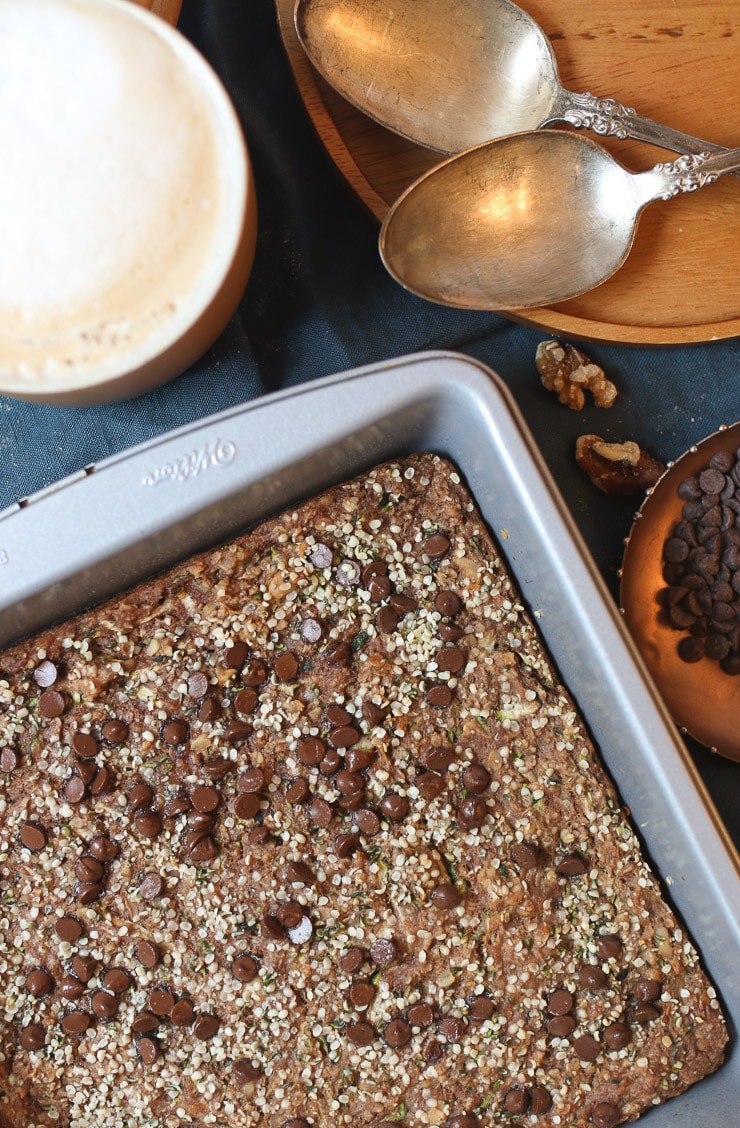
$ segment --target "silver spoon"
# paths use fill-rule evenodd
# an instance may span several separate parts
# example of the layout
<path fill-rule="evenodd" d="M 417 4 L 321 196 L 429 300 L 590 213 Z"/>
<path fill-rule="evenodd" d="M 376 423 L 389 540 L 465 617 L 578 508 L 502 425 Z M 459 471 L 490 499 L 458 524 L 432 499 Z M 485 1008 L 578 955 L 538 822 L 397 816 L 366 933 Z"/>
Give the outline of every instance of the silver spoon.
<path fill-rule="evenodd" d="M 581 294 L 603 282 L 621 266 L 630 251 L 640 213 L 648 203 L 702 187 L 727 172 L 740 169 L 740 148 L 709 156 L 684 156 L 641 173 L 630 173 L 597 143 L 578 134 L 557 130 L 541 130 L 504 137 L 450 157 L 414 182 L 389 210 L 380 232 L 380 252 L 387 269 L 403 286 L 422 297 L 447 305 L 471 309 L 510 310 L 547 306 Z"/>
<path fill-rule="evenodd" d="M 384 126 L 421 145 L 446 153 L 455 153 L 496 137 L 562 122 L 621 138 L 628 137 L 681 153 L 719 152 L 723 149 L 659 124 L 614 100 L 566 91 L 560 84 L 556 61 L 548 39 L 532 17 L 507 0 L 297 0 L 295 11 L 296 32 L 312 64 L 344 98 Z"/>

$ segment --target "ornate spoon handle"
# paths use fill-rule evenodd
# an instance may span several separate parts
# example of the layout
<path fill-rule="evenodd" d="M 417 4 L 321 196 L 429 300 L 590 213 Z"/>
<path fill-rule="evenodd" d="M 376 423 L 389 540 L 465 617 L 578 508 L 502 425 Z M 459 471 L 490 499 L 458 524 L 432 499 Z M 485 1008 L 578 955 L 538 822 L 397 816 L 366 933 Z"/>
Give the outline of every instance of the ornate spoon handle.
<path fill-rule="evenodd" d="M 646 172 L 633 174 L 633 181 L 637 187 L 641 205 L 660 199 L 668 200 L 681 193 L 695 191 L 717 180 L 719 176 L 740 171 L 740 148 L 722 150 L 718 153 L 686 154 L 671 162 L 659 163 Z"/>
<path fill-rule="evenodd" d="M 612 98 L 600 98 L 590 93 L 578 94 L 563 90 L 563 98 L 555 109 L 558 116 L 549 119 L 567 122 L 576 128 L 586 128 L 602 136 L 612 136 L 622 139 L 630 138 L 678 153 L 700 154 L 705 153 L 719 153 L 726 151 L 724 147 L 709 143 L 666 126 L 642 115 Z"/>

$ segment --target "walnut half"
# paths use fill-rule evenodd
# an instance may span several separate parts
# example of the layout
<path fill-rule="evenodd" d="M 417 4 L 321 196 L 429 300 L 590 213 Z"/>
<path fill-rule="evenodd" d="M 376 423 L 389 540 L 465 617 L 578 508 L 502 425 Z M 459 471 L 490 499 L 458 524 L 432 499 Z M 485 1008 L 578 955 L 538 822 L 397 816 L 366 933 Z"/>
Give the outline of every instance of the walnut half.
<path fill-rule="evenodd" d="M 623 495 L 640 493 L 653 486 L 665 470 L 665 466 L 639 447 L 637 443 L 630 441 L 619 443 L 608 442 L 598 436 L 587 434 L 579 437 L 576 443 L 576 462 L 596 487 L 608 494 Z"/>
<path fill-rule="evenodd" d="M 545 389 L 556 392 L 559 402 L 574 410 L 582 410 L 585 404 L 585 389 L 591 390 L 596 407 L 608 408 L 612 405 L 617 395 L 616 386 L 606 378 L 602 369 L 591 361 L 581 350 L 572 345 L 551 340 L 539 343 L 536 352 L 535 363 Z"/>

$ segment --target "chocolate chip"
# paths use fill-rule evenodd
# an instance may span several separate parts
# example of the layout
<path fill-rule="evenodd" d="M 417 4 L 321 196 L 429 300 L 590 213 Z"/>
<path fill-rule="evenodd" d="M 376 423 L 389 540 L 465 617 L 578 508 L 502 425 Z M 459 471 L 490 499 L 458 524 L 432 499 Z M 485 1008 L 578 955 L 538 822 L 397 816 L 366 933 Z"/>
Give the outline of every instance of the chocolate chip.
<path fill-rule="evenodd" d="M 430 536 L 426 542 L 425 549 L 428 556 L 432 559 L 438 559 L 442 557 L 449 551 L 451 543 L 448 537 L 441 533 L 435 533 Z"/>
<path fill-rule="evenodd" d="M 660 1015 L 660 1011 L 651 1003 L 643 1001 L 638 1001 L 632 1013 L 632 1017 L 633 1021 L 641 1025 L 645 1025 L 657 1019 Z"/>
<path fill-rule="evenodd" d="M 602 990 L 607 987 L 609 981 L 607 976 L 600 967 L 593 965 L 584 965 L 580 970 L 578 976 L 579 982 L 582 987 L 595 991 Z"/>
<path fill-rule="evenodd" d="M 357 1022 L 348 1024 L 345 1028 L 345 1033 L 348 1040 L 358 1047 L 364 1047 L 368 1046 L 375 1040 L 376 1034 L 374 1027 L 369 1022 Z"/>
<path fill-rule="evenodd" d="M 135 827 L 137 831 L 142 837 L 150 840 L 155 838 L 160 832 L 162 828 L 162 819 L 159 813 L 154 810 L 145 810 L 136 815 L 134 822 Z"/>
<path fill-rule="evenodd" d="M 285 938 L 285 929 L 278 918 L 275 914 L 265 913 L 262 918 L 260 925 L 260 932 L 265 938 L 278 940 Z"/>
<path fill-rule="evenodd" d="M 115 718 L 111 718 L 103 723 L 101 730 L 101 735 L 106 742 L 112 745 L 120 745 L 126 740 L 129 734 L 129 729 L 127 724 L 122 720 Z"/>
<path fill-rule="evenodd" d="M 453 699 L 453 694 L 451 689 L 445 684 L 438 684 L 432 686 L 427 692 L 426 699 L 429 704 L 436 708 L 441 708 L 448 707 L 451 703 Z"/>
<path fill-rule="evenodd" d="M 361 839 L 359 834 L 353 833 L 347 833 L 337 837 L 335 843 L 335 850 L 339 858 L 347 858 L 354 854 L 361 846 Z"/>
<path fill-rule="evenodd" d="M 255 690 L 251 688 L 244 688 L 236 696 L 234 703 L 235 708 L 240 714 L 245 715 L 251 714 L 256 708 L 259 700 L 258 696 Z"/>
<path fill-rule="evenodd" d="M 136 1015 L 132 1023 L 132 1030 L 134 1034 L 139 1035 L 151 1033 L 159 1029 L 161 1024 L 159 1018 L 147 1010 Z"/>
<path fill-rule="evenodd" d="M 80 939 L 83 934 L 84 930 L 82 925 L 76 917 L 70 915 L 66 915 L 57 919 L 54 924 L 54 930 L 59 939 L 71 944 L 75 943 Z"/>
<path fill-rule="evenodd" d="M 527 872 L 539 867 L 542 862 L 542 853 L 538 847 L 530 843 L 513 843 L 510 853 L 513 860 L 521 872 Z"/>
<path fill-rule="evenodd" d="M 320 622 L 314 618 L 307 618 L 301 622 L 300 629 L 301 636 L 306 642 L 313 643 L 320 641 L 322 634 L 322 628 Z"/>
<path fill-rule="evenodd" d="M 484 824 L 488 811 L 487 803 L 479 797 L 475 796 L 469 796 L 460 803 L 458 810 L 458 822 L 461 828 L 465 830 L 478 828 Z"/>
<path fill-rule="evenodd" d="M 339 749 L 347 749 L 353 747 L 360 739 L 361 735 L 357 728 L 352 725 L 346 725 L 334 729 L 329 733 L 328 740 L 329 744 L 334 748 Z"/>
<path fill-rule="evenodd" d="M 203 813 L 211 813 L 218 807 L 220 800 L 219 792 L 216 788 L 203 785 L 199 785 L 194 788 L 191 794 L 191 798 L 192 804 L 196 811 Z"/>
<path fill-rule="evenodd" d="M 439 636 L 442 641 L 446 643 L 450 642 L 454 642 L 462 638 L 464 634 L 463 630 L 459 627 L 449 623 L 440 623 L 438 630 Z"/>
<path fill-rule="evenodd" d="M 130 807 L 134 813 L 145 809 L 149 807 L 153 801 L 154 797 L 153 789 L 145 782 L 139 781 L 134 784 L 128 792 L 127 796 Z"/>
<path fill-rule="evenodd" d="M 387 714 L 387 710 L 368 699 L 363 702 L 362 709 L 362 714 L 364 719 L 370 728 L 380 727 Z"/>
<path fill-rule="evenodd" d="M 590 1116 L 591 1121 L 595 1128 L 614 1128 L 622 1119 L 622 1115 L 618 1108 L 610 1103 L 606 1102 L 600 1102 L 592 1108 Z"/>
<path fill-rule="evenodd" d="M 388 938 L 378 938 L 372 944 L 370 948 L 370 956 L 374 963 L 380 966 L 385 966 L 391 963 L 397 958 L 398 954 L 397 946 L 393 940 Z"/>
<path fill-rule="evenodd" d="M 443 883 L 432 889 L 429 895 L 429 900 L 434 907 L 441 910 L 446 910 L 454 908 L 458 906 L 462 903 L 462 896 L 455 884 Z"/>
<path fill-rule="evenodd" d="M 90 791 L 93 796 L 97 796 L 106 792 L 113 788 L 115 781 L 115 775 L 112 769 L 104 764 L 97 772 L 90 785 Z"/>
<path fill-rule="evenodd" d="M 381 602 L 390 595 L 392 588 L 391 583 L 387 575 L 375 575 L 367 582 L 363 581 L 369 593 L 372 602 Z"/>
<path fill-rule="evenodd" d="M 325 829 L 330 826 L 333 819 L 333 808 L 328 802 L 319 796 L 315 796 L 312 800 L 309 809 L 309 815 L 312 822 L 320 828 Z"/>
<path fill-rule="evenodd" d="M 243 683 L 247 686 L 255 688 L 260 686 L 266 682 L 268 678 L 268 670 L 266 664 L 261 660 L 257 658 L 252 658 L 245 665 L 241 675 Z"/>
<path fill-rule="evenodd" d="M 399 617 L 396 611 L 391 607 L 386 605 L 380 608 L 375 617 L 376 626 L 380 634 L 391 634 L 396 630 L 399 621 Z"/>
<path fill-rule="evenodd" d="M 615 934 L 605 934 L 598 937 L 596 943 L 597 953 L 602 960 L 607 960 L 611 958 L 619 959 L 622 953 L 623 948 L 621 940 L 619 936 Z"/>
<path fill-rule="evenodd" d="M 478 1118 L 473 1113 L 467 1114 L 456 1114 L 450 1117 L 446 1122 L 445 1128 L 479 1128 L 480 1122 Z"/>
<path fill-rule="evenodd" d="M 434 607 L 442 615 L 448 617 L 453 617 L 457 615 L 462 607 L 462 603 L 458 595 L 453 591 L 444 589 L 439 591 L 435 599 Z"/>
<path fill-rule="evenodd" d="M 113 995 L 103 990 L 99 990 L 93 993 L 91 1000 L 91 1008 L 94 1014 L 99 1018 L 103 1020 L 111 1020 L 116 1014 L 119 1007 L 119 1000 Z"/>
<path fill-rule="evenodd" d="M 403 820 L 408 814 L 411 807 L 408 800 L 405 796 L 392 792 L 388 792 L 383 798 L 380 803 L 380 809 L 383 815 L 388 819 L 395 822 Z"/>
<path fill-rule="evenodd" d="M 183 846 L 188 859 L 191 863 L 200 864 L 213 859 L 216 854 L 215 844 L 207 829 L 201 829 L 187 832 L 183 839 Z"/>
<path fill-rule="evenodd" d="M 464 669 L 467 660 L 463 652 L 457 647 L 453 645 L 445 645 L 442 649 L 437 652 L 436 659 L 437 666 L 440 671 L 448 672 L 454 675 L 459 673 Z"/>
<path fill-rule="evenodd" d="M 445 789 L 445 781 L 439 774 L 430 771 L 421 774 L 416 780 L 416 785 L 422 798 L 428 802 L 439 796 Z"/>
<path fill-rule="evenodd" d="M 454 750 L 449 746 L 437 746 L 428 749 L 424 754 L 424 764 L 430 771 L 439 772 L 446 771 L 453 762 L 455 758 Z"/>
<path fill-rule="evenodd" d="M 220 1027 L 220 1021 L 216 1016 L 209 1014 L 203 1014 L 198 1017 L 194 1025 L 193 1032 L 194 1036 L 203 1042 L 211 1039 L 217 1034 Z"/>
<path fill-rule="evenodd" d="M 432 1037 L 423 1047 L 423 1056 L 426 1061 L 433 1064 L 438 1062 L 444 1057 L 446 1050 L 446 1044 Z"/>
<path fill-rule="evenodd" d="M 236 957 L 231 964 L 231 970 L 234 977 L 237 981 L 244 983 L 250 982 L 256 977 L 258 970 L 256 961 L 250 956 L 245 953 Z"/>
<path fill-rule="evenodd" d="M 187 683 L 187 688 L 189 696 L 196 700 L 204 698 L 208 691 L 209 687 L 209 680 L 206 674 L 201 671 L 195 671 L 189 675 Z"/>
<path fill-rule="evenodd" d="M 9 746 L 0 747 L 0 771 L 9 774 L 16 770 L 20 761 L 19 755 L 15 749 Z"/>
<path fill-rule="evenodd" d="M 261 802 L 259 795 L 254 793 L 244 793 L 237 796 L 234 805 L 234 812 L 237 817 L 241 819 L 252 819 L 259 813 Z"/>
<path fill-rule="evenodd" d="M 97 965 L 93 958 L 79 955 L 73 957 L 71 964 L 72 970 L 75 976 L 83 983 L 87 983 L 95 974 Z"/>
<path fill-rule="evenodd" d="M 599 1043 L 591 1034 L 585 1033 L 574 1039 L 573 1046 L 579 1058 L 584 1061 L 592 1062 L 598 1057 L 601 1051 L 601 1047 Z"/>
<path fill-rule="evenodd" d="M 332 665 L 346 668 L 351 665 L 352 657 L 352 652 L 348 643 L 344 641 L 338 641 L 327 647 L 325 653 L 327 661 Z"/>
<path fill-rule="evenodd" d="M 344 795 L 350 795 L 363 794 L 365 789 L 365 783 L 362 776 L 358 773 L 344 769 L 337 774 L 335 781 L 336 788 Z"/>
<path fill-rule="evenodd" d="M 418 605 L 417 600 L 403 593 L 393 593 L 390 599 L 390 605 L 397 614 L 401 617 L 417 609 Z"/>
<path fill-rule="evenodd" d="M 280 905 L 277 910 L 276 915 L 281 924 L 286 928 L 292 928 L 299 924 L 304 914 L 303 906 L 297 900 L 290 900 Z"/>
<path fill-rule="evenodd" d="M 232 1066 L 231 1074 L 235 1082 L 240 1086 L 248 1084 L 258 1079 L 261 1075 L 261 1070 L 253 1062 L 246 1058 L 242 1058 L 235 1061 Z"/>
<path fill-rule="evenodd" d="M 157 987 L 150 992 L 148 999 L 148 1009 L 155 1015 L 159 1017 L 167 1017 L 171 1012 L 175 1004 L 175 997 L 167 988 L 161 987 Z"/>
<path fill-rule="evenodd" d="M 335 773 L 343 763 L 342 758 L 338 750 L 333 748 L 329 748 L 319 764 L 319 768 L 322 773 L 326 775 L 331 775 Z"/>
<path fill-rule="evenodd" d="M 45 1045 L 46 1037 L 46 1032 L 44 1027 L 37 1023 L 30 1023 L 21 1030 L 20 1040 L 21 1046 L 28 1051 L 35 1051 L 41 1048 Z"/>
<path fill-rule="evenodd" d="M 361 948 L 353 947 L 344 954 L 340 962 L 341 969 L 347 974 L 356 974 L 364 964 L 365 960 L 365 954 Z"/>
<path fill-rule="evenodd" d="M 43 688 L 47 688 L 53 685 L 57 678 L 58 672 L 56 665 L 48 659 L 41 661 L 32 674 L 36 684 Z"/>
<path fill-rule="evenodd" d="M 480 764 L 476 763 L 472 763 L 465 767 L 462 774 L 462 783 L 466 790 L 474 794 L 479 794 L 486 790 L 490 783 L 491 777 L 487 769 Z"/>
<path fill-rule="evenodd" d="M 73 1010 L 66 1013 L 61 1020 L 61 1026 L 65 1034 L 72 1036 L 82 1036 L 89 1029 L 91 1022 L 90 1016 L 85 1012 L 77 1010 Z"/>
<path fill-rule="evenodd" d="M 547 999 L 547 1010 L 550 1015 L 562 1016 L 570 1013 L 573 1008 L 574 1002 L 574 997 L 569 991 L 559 988 L 552 992 Z"/>
<path fill-rule="evenodd" d="M 297 741 L 295 753 L 298 760 L 306 766 L 314 766 L 318 765 L 325 754 L 326 748 L 323 742 L 319 738 L 312 736 L 302 736 Z"/>
<path fill-rule="evenodd" d="M 90 854 L 101 862 L 108 863 L 116 857 L 118 850 L 117 846 L 109 837 L 102 835 L 98 835 L 89 843 L 89 850 Z"/>
<path fill-rule="evenodd" d="M 530 1115 L 539 1116 L 549 1111 L 552 1105 L 552 1097 L 549 1091 L 543 1086 L 536 1085 L 530 1091 L 530 1102 L 529 1111 Z"/>
<path fill-rule="evenodd" d="M 400 1048 L 408 1044 L 412 1036 L 412 1030 L 407 1021 L 397 1018 L 390 1021 L 386 1026 L 384 1032 L 384 1038 L 388 1046 L 395 1049 Z"/>
<path fill-rule="evenodd" d="M 20 842 L 22 846 L 32 852 L 39 852 L 47 845 L 47 837 L 45 828 L 38 823 L 29 821 L 22 824 L 18 833 Z"/>
<path fill-rule="evenodd" d="M 87 788 L 84 780 L 79 774 L 74 774 L 66 781 L 64 789 L 64 797 L 70 804 L 75 805 L 83 801 L 87 793 Z"/>
<path fill-rule="evenodd" d="M 33 969 L 28 975 L 25 982 L 26 988 L 31 995 L 39 998 L 48 995 L 54 989 L 54 981 L 48 971 L 44 968 L 37 967 Z"/>
<path fill-rule="evenodd" d="M 141 1061 L 148 1066 L 153 1065 L 158 1059 L 160 1055 L 160 1049 L 157 1040 L 146 1034 L 139 1038 L 138 1046 L 138 1050 Z"/>
<path fill-rule="evenodd" d="M 74 976 L 65 976 L 60 982 L 59 987 L 62 997 L 66 1000 L 71 1001 L 75 1001 L 81 997 L 84 993 L 84 985 Z"/>
<path fill-rule="evenodd" d="M 297 659 L 293 653 L 289 651 L 281 654 L 276 660 L 274 667 L 276 675 L 281 682 L 289 682 L 293 680 L 297 677 L 299 670 L 299 664 Z"/>
<path fill-rule="evenodd" d="M 503 1103 L 506 1112 L 514 1114 L 523 1114 L 528 1110 L 530 1102 L 530 1097 L 528 1092 L 519 1088 L 511 1088 L 505 1093 Z"/>
<path fill-rule="evenodd" d="M 160 952 L 158 947 L 154 942 L 147 940 L 143 940 L 138 943 L 136 951 L 137 957 L 140 963 L 145 967 L 149 969 L 153 969 L 159 964 L 160 958 Z"/>
<path fill-rule="evenodd" d="M 161 730 L 161 737 L 164 743 L 170 747 L 178 747 L 182 745 L 187 741 L 189 733 L 189 727 L 184 721 L 176 719 L 172 719 L 165 724 Z"/>
<path fill-rule="evenodd" d="M 228 646 L 224 652 L 223 659 L 223 665 L 228 669 L 240 669 L 246 660 L 249 652 L 247 645 L 243 641 L 239 640 Z"/>
<path fill-rule="evenodd" d="M 476 1022 L 483 1022 L 491 1018 L 495 1011 L 495 1006 L 492 1000 L 486 995 L 477 995 L 470 1000 L 468 1006 L 468 1012 L 470 1019 Z"/>
<path fill-rule="evenodd" d="M 122 968 L 111 968 L 105 974 L 103 978 L 103 985 L 106 990 L 118 995 L 125 993 L 131 986 L 132 982 L 130 974 Z"/>
<path fill-rule="evenodd" d="M 92 904 L 100 898 L 105 890 L 101 882 L 87 883 L 80 882 L 76 885 L 75 892 L 75 896 L 78 903 L 85 905 Z"/>
<path fill-rule="evenodd" d="M 616 1021 L 606 1026 L 603 1031 L 603 1038 L 604 1042 L 610 1049 L 617 1050 L 621 1049 L 630 1043 L 632 1035 L 628 1026 L 622 1022 Z"/>
<path fill-rule="evenodd" d="M 300 805 L 308 802 L 311 798 L 311 793 L 309 785 L 305 779 L 300 778 L 290 782 L 286 790 L 286 798 L 288 802 L 294 805 Z"/>
<path fill-rule="evenodd" d="M 632 993 L 635 998 L 641 1001 L 649 1002 L 653 1002 L 659 999 L 662 993 L 662 982 L 650 977 L 639 977 L 632 986 Z"/>
<path fill-rule="evenodd" d="M 289 883 L 312 886 L 316 883 L 316 877 L 312 869 L 305 863 L 298 861 L 292 861 L 287 863 L 286 868 L 286 879 Z"/>
<path fill-rule="evenodd" d="M 450 1043 L 458 1043 L 462 1041 L 467 1029 L 467 1025 L 464 1019 L 452 1016 L 448 1016 L 441 1019 L 438 1024 L 439 1033 L 445 1037 Z"/>
<path fill-rule="evenodd" d="M 105 871 L 103 863 L 91 855 L 84 855 L 77 860 L 74 869 L 75 875 L 80 882 L 86 883 L 99 882 L 103 877 Z"/>
<path fill-rule="evenodd" d="M 38 708 L 40 715 L 46 719 L 54 719 L 59 717 L 63 714 L 65 707 L 65 700 L 63 695 L 59 691 L 51 689 L 46 689 L 40 695 L 38 699 Z"/>
<path fill-rule="evenodd" d="M 207 759 L 203 762 L 203 768 L 206 774 L 212 779 L 217 780 L 221 780 L 232 771 L 234 766 L 230 760 L 223 756 L 215 756 Z"/>
<path fill-rule="evenodd" d="M 151 871 L 144 875 L 139 885 L 139 893 L 144 900 L 154 900 L 163 894 L 165 886 L 161 874 Z"/>
<path fill-rule="evenodd" d="M 232 718 L 227 724 L 224 735 L 227 740 L 235 743 L 244 741 L 251 735 L 252 729 L 251 724 Z"/>
<path fill-rule="evenodd" d="M 585 874 L 588 870 L 588 864 L 581 854 L 573 852 L 564 856 L 557 864 L 555 868 L 558 874 L 566 876 L 579 876 Z"/>
<path fill-rule="evenodd" d="M 191 1001 L 187 999 L 182 999 L 175 1003 L 170 1013 L 169 1018 L 172 1025 L 176 1027 L 190 1026 L 194 1022 L 195 1016 L 195 1010 Z"/>
<path fill-rule="evenodd" d="M 311 1122 L 303 1118 L 291 1118 L 282 1125 L 282 1128 L 312 1128 Z"/>
<path fill-rule="evenodd" d="M 546 1029 L 548 1034 L 554 1037 L 565 1038 L 570 1036 L 576 1027 L 576 1021 L 570 1014 L 555 1016 L 549 1019 L 546 1024 Z"/>
<path fill-rule="evenodd" d="M 350 1002 L 356 1007 L 362 1008 L 369 1006 L 375 996 L 375 988 L 371 983 L 363 981 L 358 981 L 351 986 L 348 995 Z"/>
<path fill-rule="evenodd" d="M 197 715 L 198 720 L 205 723 L 211 722 L 220 715 L 220 707 L 217 701 L 212 697 L 206 697 L 201 704 L 198 710 Z"/>
<path fill-rule="evenodd" d="M 355 815 L 355 822 L 358 829 L 362 834 L 371 837 L 376 835 L 380 832 L 381 826 L 381 822 L 376 812 L 368 808 L 364 808 L 357 811 Z"/>

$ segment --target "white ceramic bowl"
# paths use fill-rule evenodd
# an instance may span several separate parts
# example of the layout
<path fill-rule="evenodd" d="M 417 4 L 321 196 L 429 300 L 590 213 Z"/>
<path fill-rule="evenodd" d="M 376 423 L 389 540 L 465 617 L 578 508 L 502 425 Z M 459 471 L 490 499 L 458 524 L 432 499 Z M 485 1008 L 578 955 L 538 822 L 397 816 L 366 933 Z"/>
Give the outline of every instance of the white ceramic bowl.
<path fill-rule="evenodd" d="M 256 240 L 256 198 L 247 149 L 235 110 L 221 82 L 199 52 L 168 23 L 126 0 L 0 0 L 0 57 L 12 62 L 0 68 L 0 150 L 4 154 L 0 193 L 0 393 L 27 400 L 68 405 L 94 404 L 134 396 L 179 375 L 214 343 L 237 307 L 251 270 Z"/>

